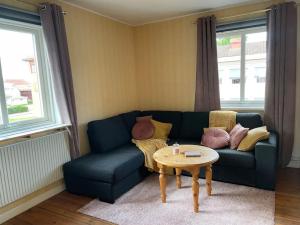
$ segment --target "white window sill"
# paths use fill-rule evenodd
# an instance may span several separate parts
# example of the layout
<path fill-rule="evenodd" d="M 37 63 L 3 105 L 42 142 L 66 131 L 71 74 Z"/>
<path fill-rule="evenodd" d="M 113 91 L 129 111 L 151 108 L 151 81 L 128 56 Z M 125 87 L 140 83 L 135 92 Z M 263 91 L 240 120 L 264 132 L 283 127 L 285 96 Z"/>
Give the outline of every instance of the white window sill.
<path fill-rule="evenodd" d="M 221 109 L 226 110 L 231 110 L 243 112 L 264 112 L 264 102 L 260 101 L 221 101 Z"/>
<path fill-rule="evenodd" d="M 55 130 L 65 128 L 71 125 L 69 124 L 52 124 L 48 125 L 39 127 L 35 127 L 34 129 L 23 131 L 11 133 L 4 134 L 6 133 L 0 135 L 0 142 L 13 141 L 13 139 L 28 138 L 29 138 L 33 135 L 37 135 L 37 134 Z"/>
<path fill-rule="evenodd" d="M 223 110 L 227 110 L 240 111 L 259 111 L 264 112 L 264 108 L 256 107 L 228 107 L 230 106 L 226 107 L 221 106 L 222 111 Z"/>

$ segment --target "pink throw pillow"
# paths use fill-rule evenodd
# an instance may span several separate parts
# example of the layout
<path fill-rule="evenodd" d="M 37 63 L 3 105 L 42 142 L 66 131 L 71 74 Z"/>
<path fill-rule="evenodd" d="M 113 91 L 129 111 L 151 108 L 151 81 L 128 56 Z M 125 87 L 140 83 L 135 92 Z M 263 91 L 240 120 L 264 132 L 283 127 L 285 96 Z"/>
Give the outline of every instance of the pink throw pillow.
<path fill-rule="evenodd" d="M 208 128 L 208 129 L 204 135 L 203 133 L 201 144 L 207 147 L 214 149 L 223 148 L 229 145 L 230 138 L 229 134 L 226 131 L 218 128 Z"/>
<path fill-rule="evenodd" d="M 239 124 L 237 124 L 231 131 L 229 135 L 230 135 L 230 148 L 232 149 L 236 149 L 239 145 L 240 143 L 247 134 L 249 130 L 249 128 L 245 128 Z"/>
<path fill-rule="evenodd" d="M 132 137 L 137 140 L 142 140 L 149 139 L 153 136 L 155 129 L 153 125 L 150 120 L 143 120 L 136 123 L 135 124 L 132 129 Z"/>
<path fill-rule="evenodd" d="M 229 135 L 231 136 L 235 135 L 242 126 L 238 123 L 239 124 L 236 124 L 230 132 Z"/>

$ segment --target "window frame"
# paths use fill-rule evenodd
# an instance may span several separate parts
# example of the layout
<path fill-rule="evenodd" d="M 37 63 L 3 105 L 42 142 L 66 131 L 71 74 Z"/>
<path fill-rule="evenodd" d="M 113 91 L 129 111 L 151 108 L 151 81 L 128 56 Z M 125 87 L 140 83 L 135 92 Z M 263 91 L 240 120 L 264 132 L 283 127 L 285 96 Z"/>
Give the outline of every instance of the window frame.
<path fill-rule="evenodd" d="M 217 32 L 216 38 L 220 38 L 228 36 L 228 34 L 233 35 L 237 34 L 241 36 L 241 46 L 240 67 L 240 100 L 220 100 L 222 109 L 251 109 L 264 110 L 264 100 L 262 101 L 257 100 L 253 101 L 245 100 L 245 96 L 246 68 L 245 61 L 246 63 L 246 54 L 245 56 L 246 48 L 246 36 L 247 34 L 263 32 L 267 32 L 267 28 L 265 25 L 261 25 L 263 26 L 259 26 L 250 28 L 244 28 L 232 30 L 221 32 Z"/>
<path fill-rule="evenodd" d="M 34 39 L 36 58 L 36 63 L 40 88 L 42 104 L 43 117 L 30 120 L 20 121 L 9 123 L 5 96 L 3 75 L 2 74 L 2 70 L 0 70 L 0 97 L 1 101 L 0 104 L 3 124 L 0 125 L 0 136 L 7 136 L 32 130 L 40 129 L 44 127 L 49 127 L 58 125 L 60 122 L 56 105 L 54 99 L 53 82 L 50 69 L 49 64 L 45 42 L 43 32 L 41 25 L 27 23 L 11 20 L 0 18 L 0 29 L 26 33 L 32 34 Z"/>

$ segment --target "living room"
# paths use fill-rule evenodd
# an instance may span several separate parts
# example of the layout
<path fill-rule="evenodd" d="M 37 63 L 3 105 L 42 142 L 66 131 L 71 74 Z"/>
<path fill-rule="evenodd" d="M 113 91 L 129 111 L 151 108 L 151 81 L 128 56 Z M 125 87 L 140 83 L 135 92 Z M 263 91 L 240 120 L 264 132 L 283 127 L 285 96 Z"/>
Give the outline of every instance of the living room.
<path fill-rule="evenodd" d="M 227 0 L 198 1 L 102 0 L 49 0 L 0 0 L 0 101 L 1 105 L 0 126 L 0 224 L 219 224 L 300 224 L 300 107 L 299 36 L 299 2 L 280 0 Z"/>

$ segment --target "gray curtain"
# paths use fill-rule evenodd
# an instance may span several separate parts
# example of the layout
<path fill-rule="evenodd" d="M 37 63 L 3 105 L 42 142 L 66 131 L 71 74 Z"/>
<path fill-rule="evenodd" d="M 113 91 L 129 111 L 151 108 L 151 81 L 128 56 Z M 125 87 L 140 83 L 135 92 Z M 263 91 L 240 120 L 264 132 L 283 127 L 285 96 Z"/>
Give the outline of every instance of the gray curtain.
<path fill-rule="evenodd" d="M 292 153 L 294 137 L 295 111 L 295 100 L 296 66 L 297 33 L 297 12 L 296 5 L 294 2 L 290 2 L 272 6 L 272 7 L 267 16 L 268 20 L 267 29 L 268 33 L 267 48 L 267 65 L 266 86 L 265 109 L 264 120 L 269 129 L 272 129 L 278 132 L 279 136 L 279 165 L 282 167 L 286 166 L 290 161 Z"/>
<path fill-rule="evenodd" d="M 219 91 L 218 68 L 217 58 L 216 37 L 216 20 L 215 16 L 208 16 L 210 17 L 199 18 L 197 22 L 197 56 L 196 79 L 195 108 L 195 111 L 207 111 L 216 110 L 220 109 L 220 96 Z"/>
<path fill-rule="evenodd" d="M 55 91 L 55 95 L 62 122 L 72 125 L 68 127 L 71 158 L 74 159 L 80 155 L 79 144 L 79 140 L 77 118 L 75 101 L 73 84 L 71 68 L 68 49 L 63 12 L 60 6 L 54 4 L 44 3 L 40 9 L 40 16 L 49 56 L 50 66 L 52 72 Z"/>

